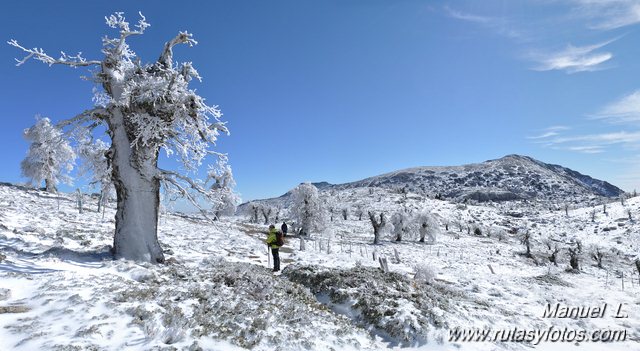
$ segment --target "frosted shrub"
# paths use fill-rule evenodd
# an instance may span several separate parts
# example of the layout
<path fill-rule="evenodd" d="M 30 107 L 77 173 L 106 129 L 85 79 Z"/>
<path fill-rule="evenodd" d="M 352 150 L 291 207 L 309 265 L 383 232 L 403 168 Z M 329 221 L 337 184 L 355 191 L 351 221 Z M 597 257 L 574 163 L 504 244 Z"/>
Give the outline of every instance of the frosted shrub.
<path fill-rule="evenodd" d="M 433 282 L 436 276 L 436 275 L 434 271 L 429 265 L 425 264 L 417 264 L 414 268 L 415 274 L 414 279 L 417 281 L 428 284 Z"/>
<path fill-rule="evenodd" d="M 337 316 L 326 310 L 305 287 L 280 278 L 274 278 L 269 270 L 252 264 L 226 262 L 216 256 L 202 261 L 198 267 L 188 267 L 177 264 L 165 266 L 149 266 L 159 279 L 144 280 L 137 284 L 130 284 L 115 292 L 116 306 L 129 306 L 126 311 L 145 334 L 147 346 L 162 344 L 175 344 L 183 342 L 185 338 L 199 339 L 204 337 L 223 340 L 247 349 L 268 349 L 276 345 L 282 350 L 321 349 L 329 344 L 335 349 L 349 348 L 357 349 L 360 345 L 354 336 L 357 332 L 344 317 Z M 174 284 L 165 284 L 179 279 L 179 288 Z M 314 332 L 304 332 L 312 327 Z M 124 265 L 121 269 L 132 269 Z"/>
<path fill-rule="evenodd" d="M 289 279 L 305 286 L 337 313 L 347 314 L 355 323 L 390 341 L 404 347 L 422 345 L 431 340 L 430 336 L 438 333 L 438 329 L 448 327 L 442 315 L 435 312 L 450 310 L 449 299 L 453 298 L 460 299 L 458 295 L 445 287 L 434 284 L 415 284 L 414 280 L 402 274 L 392 272 L 384 273 L 379 269 L 359 266 L 349 269 L 333 269 L 316 266 L 289 265 L 283 274 Z M 429 271 L 420 269 L 421 273 Z"/>

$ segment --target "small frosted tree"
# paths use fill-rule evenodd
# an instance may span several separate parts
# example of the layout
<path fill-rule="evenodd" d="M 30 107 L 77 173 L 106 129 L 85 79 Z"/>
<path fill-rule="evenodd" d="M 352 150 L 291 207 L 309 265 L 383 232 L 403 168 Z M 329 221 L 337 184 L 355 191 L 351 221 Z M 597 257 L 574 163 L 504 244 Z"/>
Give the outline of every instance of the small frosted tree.
<path fill-rule="evenodd" d="M 37 116 L 35 125 L 29 128 L 24 130 L 23 136 L 30 144 L 27 155 L 21 163 L 21 167 L 22 175 L 30 179 L 32 185 L 40 184 L 44 180 L 46 192 L 56 192 L 58 183 L 63 182 L 71 185 L 72 179 L 69 174 L 73 169 L 76 155 L 60 129 L 52 125 L 48 118 L 38 118 Z"/>
<path fill-rule="evenodd" d="M 432 214 L 428 212 L 423 212 L 418 214 L 412 222 L 416 227 L 417 225 L 417 230 L 420 236 L 419 242 L 435 243 L 437 239 L 439 232 L 439 227 L 438 222 Z"/>
<path fill-rule="evenodd" d="M 409 229 L 409 225 L 410 219 L 408 214 L 404 211 L 399 211 L 394 213 L 391 217 L 392 233 L 395 237 L 395 241 L 402 241 L 404 232 L 405 234 Z"/>
<path fill-rule="evenodd" d="M 269 220 L 273 211 L 273 209 L 271 206 L 264 204 L 263 203 L 260 207 L 260 211 L 264 219 L 264 223 L 265 225 L 269 224 Z"/>
<path fill-rule="evenodd" d="M 362 204 L 357 204 L 356 207 L 354 215 L 357 216 L 359 221 L 361 221 L 364 214 L 364 209 Z"/>
<path fill-rule="evenodd" d="M 23 59 L 18 60 L 18 67 L 31 58 L 49 65 L 64 65 L 74 67 L 94 67 L 91 78 L 98 86 L 94 97 L 95 107 L 63 122 L 59 126 L 85 126 L 89 129 L 104 125 L 111 139 L 111 145 L 107 157 L 112 167 L 112 180 L 116 189 L 117 207 L 115 218 L 114 251 L 115 257 L 155 263 L 164 261 L 164 255 L 157 238 L 158 213 L 160 202 L 160 187 L 172 188 L 205 212 L 195 197 L 199 195 L 210 201 L 216 201 L 217 195 L 205 182 L 189 177 L 182 173 L 163 169 L 158 166 L 158 154 L 163 150 L 169 155 L 177 155 L 186 172 L 195 171 L 207 156 L 221 156 L 212 149 L 220 133 L 229 133 L 221 119 L 222 114 L 217 106 L 209 106 L 189 85 L 193 79 L 200 80 L 200 76 L 190 63 L 175 64 L 173 57 L 173 48 L 180 44 L 192 46 L 197 43 L 188 32 L 182 32 L 165 43 L 157 60 L 150 63 L 143 63 L 126 43 L 129 37 L 143 34 L 149 25 L 141 13 L 139 22 L 132 28 L 120 12 L 105 18 L 108 26 L 119 31 L 116 37 L 106 37 L 102 39 L 104 57 L 99 60 L 87 60 L 79 54 L 72 56 L 62 53 L 56 60 L 39 48 L 27 49 L 13 39 L 7 43 L 27 53 Z"/>
<path fill-rule="evenodd" d="M 374 239 L 373 244 L 377 245 L 378 244 L 380 243 L 380 236 L 386 225 L 386 221 L 385 218 L 384 213 L 381 212 L 379 216 L 379 220 L 375 213 L 370 211 L 369 210 L 368 215 L 374 231 Z"/>
<path fill-rule="evenodd" d="M 89 185 L 97 186 L 100 192 L 100 197 L 98 203 L 98 211 L 100 211 L 101 207 L 106 201 L 113 189 L 112 175 L 113 171 L 108 161 L 106 154 L 111 146 L 99 138 L 93 141 L 88 137 L 82 137 L 78 147 L 78 154 L 84 160 L 80 167 L 80 173 L 89 176 Z"/>
<path fill-rule="evenodd" d="M 240 196 L 233 190 L 236 184 L 231 167 L 227 162 L 227 157 L 220 157 L 218 161 L 217 167 L 210 168 L 208 174 L 208 178 L 213 180 L 211 187 L 212 196 L 215 197 L 213 204 L 214 219 L 219 219 L 223 216 L 231 216 L 235 214 L 237 207 L 240 202 Z"/>
<path fill-rule="evenodd" d="M 258 221 L 260 206 L 258 203 L 251 201 L 253 202 L 248 203 L 246 207 L 245 206 L 246 210 L 250 216 L 250 221 L 254 223 L 258 223 Z"/>
<path fill-rule="evenodd" d="M 309 183 L 303 183 L 292 190 L 293 207 L 292 210 L 293 219 L 299 224 L 301 235 L 308 235 L 313 232 L 318 233 L 323 232 L 326 224 L 326 216 L 318 190 L 315 186 Z"/>
<path fill-rule="evenodd" d="M 332 223 L 334 220 L 334 218 L 337 214 L 339 210 L 338 207 L 339 200 L 335 197 L 334 192 L 333 192 L 329 194 L 324 193 L 326 194 L 325 195 L 322 199 L 323 204 L 322 207 L 326 209 L 328 213 L 329 219 Z"/>

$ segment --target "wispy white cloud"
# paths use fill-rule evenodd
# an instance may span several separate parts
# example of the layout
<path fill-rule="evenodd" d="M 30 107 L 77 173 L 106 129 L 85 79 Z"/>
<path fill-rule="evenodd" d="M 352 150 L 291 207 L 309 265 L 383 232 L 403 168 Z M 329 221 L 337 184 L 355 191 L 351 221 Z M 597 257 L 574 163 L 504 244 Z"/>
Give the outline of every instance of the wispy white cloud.
<path fill-rule="evenodd" d="M 640 122 L 640 90 L 636 90 L 636 91 L 621 98 L 606 106 L 600 111 L 592 117 L 596 119 L 601 119 L 616 123 L 629 123 Z"/>
<path fill-rule="evenodd" d="M 588 142 L 593 143 L 592 146 L 602 146 L 616 144 L 625 144 L 634 145 L 640 142 L 640 131 L 629 132 L 627 131 L 618 131 L 620 132 L 603 133 L 573 136 L 559 137 L 555 137 L 545 141 L 546 143 L 555 144 L 559 144 L 575 142 Z"/>
<path fill-rule="evenodd" d="M 552 126 L 545 129 L 548 131 L 561 131 L 570 130 L 571 128 L 567 126 L 557 125 L 556 126 Z"/>
<path fill-rule="evenodd" d="M 567 148 L 568 150 L 582 153 L 593 154 L 603 153 L 604 151 L 603 147 L 595 145 L 590 145 L 586 146 L 571 146 Z"/>
<path fill-rule="evenodd" d="M 513 25 L 506 18 L 486 16 L 464 12 L 450 8 L 449 6 L 444 6 L 445 13 L 450 17 L 455 19 L 478 24 L 488 28 L 503 36 L 515 39 L 523 40 L 527 37 L 519 30 L 515 29 Z"/>
<path fill-rule="evenodd" d="M 568 73 L 572 73 L 594 71 L 605 69 L 602 64 L 613 58 L 613 54 L 609 52 L 595 52 L 599 49 L 618 39 L 614 39 L 592 45 L 582 46 L 578 46 L 568 45 L 563 51 L 552 53 L 547 53 L 535 52 L 528 55 L 530 59 L 538 62 L 538 65 L 532 69 L 539 71 L 562 70 Z"/>
<path fill-rule="evenodd" d="M 496 19 L 492 17 L 482 16 L 468 13 L 464 13 L 453 9 L 445 5 L 444 9 L 447 14 L 451 17 L 457 19 L 471 22 L 484 24 L 488 24 L 492 23 L 496 21 Z"/>
<path fill-rule="evenodd" d="M 572 0 L 576 5 L 575 13 L 592 21 L 589 26 L 594 29 L 610 30 L 628 26 L 640 23 L 640 2 L 636 0 Z"/>
<path fill-rule="evenodd" d="M 570 129 L 565 126 L 555 126 L 544 129 L 542 134 L 527 138 L 538 144 L 548 147 L 584 153 L 603 153 L 608 149 L 616 145 L 622 147 L 627 150 L 634 151 L 640 150 L 640 132 L 638 122 L 640 122 L 640 90 L 637 90 L 607 105 L 591 118 L 598 119 L 618 123 L 626 123 L 632 126 L 633 130 L 622 130 L 614 132 L 585 134 L 579 135 L 566 135 L 566 131 Z"/>
<path fill-rule="evenodd" d="M 552 127 L 545 128 L 542 133 L 534 136 L 529 136 L 526 138 L 531 139 L 544 139 L 555 136 L 559 135 L 559 132 L 567 130 L 571 129 L 570 128 L 566 126 L 550 126 Z"/>
<path fill-rule="evenodd" d="M 558 135 L 559 134 L 558 132 L 550 131 L 551 132 L 546 132 L 542 134 L 534 136 L 529 136 L 526 138 L 531 139 L 542 139 L 547 138 Z"/>
<path fill-rule="evenodd" d="M 617 145 L 623 147 L 628 150 L 633 150 L 640 149 L 640 131 L 621 131 L 605 133 L 601 133 L 577 135 L 563 135 L 562 131 L 567 129 L 554 130 L 556 131 L 548 131 L 540 135 L 529 137 L 534 143 L 541 144 L 542 146 L 560 150 L 565 150 L 590 154 L 597 154 L 606 152 L 608 149 Z"/>

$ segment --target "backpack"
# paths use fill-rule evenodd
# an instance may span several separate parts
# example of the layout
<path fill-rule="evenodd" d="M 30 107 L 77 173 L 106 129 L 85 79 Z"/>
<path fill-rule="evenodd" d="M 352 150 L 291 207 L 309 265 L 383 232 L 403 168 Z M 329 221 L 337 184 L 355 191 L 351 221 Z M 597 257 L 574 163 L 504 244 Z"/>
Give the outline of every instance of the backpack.
<path fill-rule="evenodd" d="M 280 231 L 279 230 L 276 234 L 276 240 L 275 244 L 278 246 L 282 247 L 284 244 L 283 233 Z"/>

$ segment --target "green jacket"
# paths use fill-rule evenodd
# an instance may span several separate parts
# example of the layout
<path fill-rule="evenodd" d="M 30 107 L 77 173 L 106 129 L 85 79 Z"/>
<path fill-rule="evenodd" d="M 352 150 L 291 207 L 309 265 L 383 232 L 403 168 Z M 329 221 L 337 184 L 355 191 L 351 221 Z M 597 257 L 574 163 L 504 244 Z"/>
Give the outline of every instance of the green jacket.
<path fill-rule="evenodd" d="M 277 233 L 276 229 L 271 229 L 268 234 L 268 236 L 266 241 L 267 245 L 271 245 L 269 246 L 274 249 L 278 249 L 280 247 L 276 244 L 277 240 L 276 233 Z"/>

